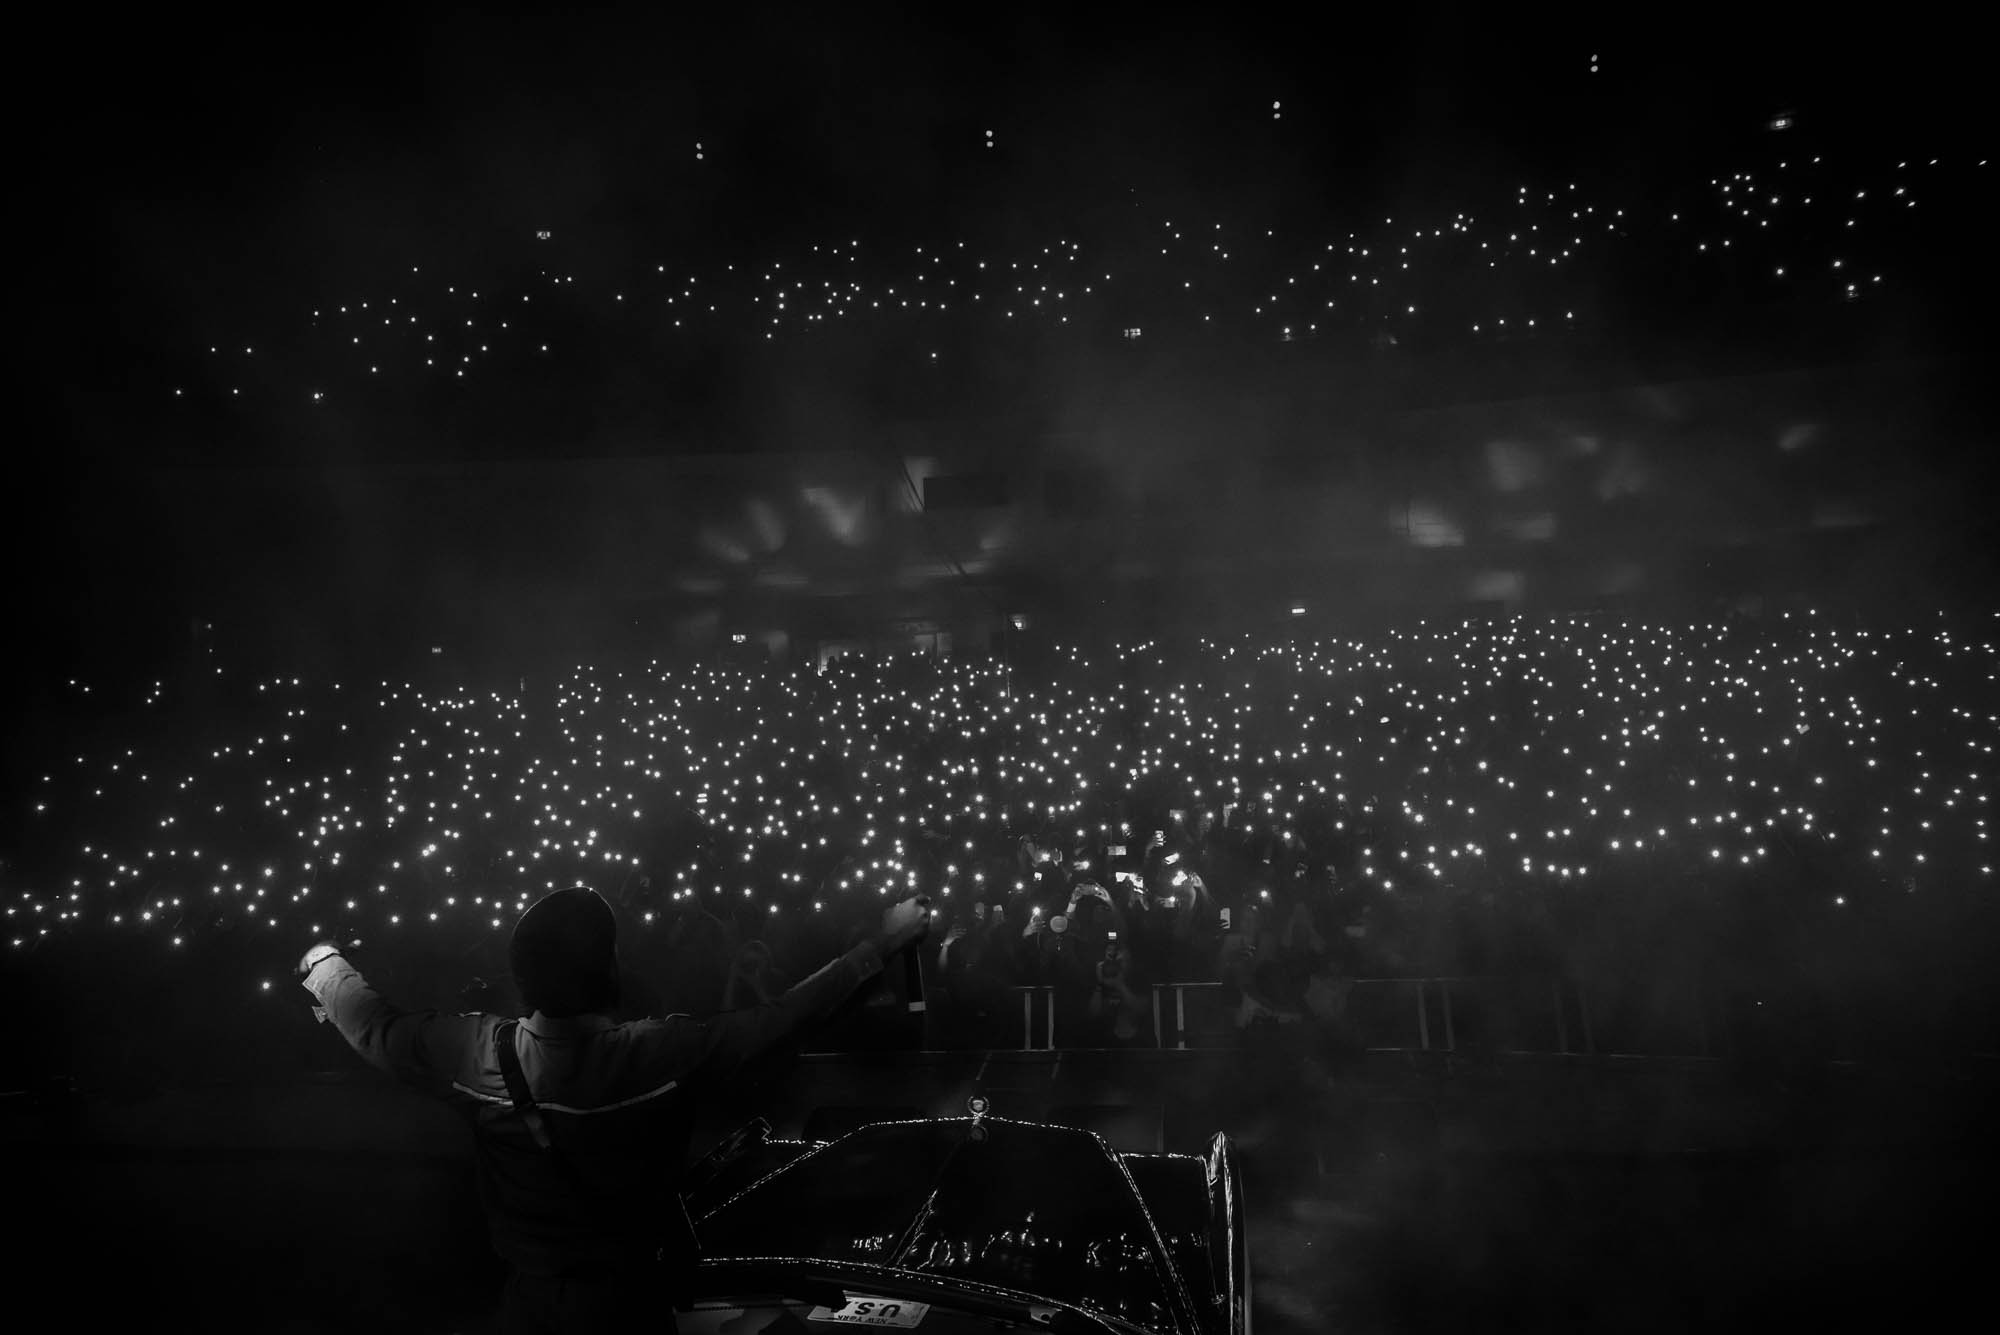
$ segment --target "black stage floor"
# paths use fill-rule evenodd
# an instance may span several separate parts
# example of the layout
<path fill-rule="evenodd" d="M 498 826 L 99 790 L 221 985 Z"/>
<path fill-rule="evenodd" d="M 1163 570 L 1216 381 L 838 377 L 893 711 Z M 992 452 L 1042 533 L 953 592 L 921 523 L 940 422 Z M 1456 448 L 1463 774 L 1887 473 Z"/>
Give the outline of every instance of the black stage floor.
<path fill-rule="evenodd" d="M 1854 1079 L 1741 1090 L 1742 1102 L 1770 1107 L 1759 1135 L 1727 1148 L 1520 1151 L 1518 1138 L 1482 1134 L 1481 1101 L 1496 1098 L 1492 1073 L 1469 1095 L 1432 1079 L 1421 1088 L 1360 1087 L 1343 1124 L 1313 1138 L 1267 1119 L 1236 1119 L 1245 1157 L 1259 1332 L 1387 1332 L 1478 1329 L 1662 1331 L 1928 1324 L 1980 1295 L 2000 1162 L 1977 1131 L 1991 1081 L 1975 1076 L 1925 1084 L 1883 1074 L 1871 1099 L 1858 1098 Z M 211 1089 L 77 1115 L 15 1103 L 6 1124 L 14 1154 L 16 1292 L 48 1299 L 47 1311 L 68 1328 L 143 1320 L 209 1331 L 474 1332 L 490 1330 L 502 1273 L 486 1251 L 466 1157 L 453 1149 L 452 1127 L 409 1116 L 407 1104 L 345 1106 L 328 1118 L 330 1087 Z M 1571 1071 L 1559 1097 L 1575 1099 L 1593 1077 Z M 1449 1133 L 1438 1134 L 1439 1100 L 1450 1102 Z"/>

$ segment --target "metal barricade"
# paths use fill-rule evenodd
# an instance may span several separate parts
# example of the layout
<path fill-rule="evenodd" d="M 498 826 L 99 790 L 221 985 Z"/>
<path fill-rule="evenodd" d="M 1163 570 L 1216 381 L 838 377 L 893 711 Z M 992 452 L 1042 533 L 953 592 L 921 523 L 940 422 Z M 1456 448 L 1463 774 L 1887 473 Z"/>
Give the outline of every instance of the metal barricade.
<path fill-rule="evenodd" d="M 1575 1008 L 1581 1021 L 1584 1053 L 1595 1052 L 1587 1000 L 1566 995 L 1564 980 L 1477 976 L 1356 978 L 1347 1000 L 1346 1020 L 1362 1034 L 1363 1046 L 1375 1051 L 1458 1052 L 1461 1048 L 1461 1019 L 1470 1019 L 1475 1046 L 1497 1050 L 1572 1053 L 1570 1011 Z M 1155 983 L 1153 1001 L 1155 1044 L 1161 1048 L 1227 1046 L 1232 1039 L 1229 1029 L 1218 1035 L 1213 1027 L 1188 1024 L 1189 1006 L 1223 994 L 1223 983 Z M 1547 1011 L 1531 1016 L 1519 1004 L 1523 991 L 1546 998 Z M 1548 1027 L 1534 1025 L 1554 1041 L 1552 1049 L 1527 1038 L 1528 1019 L 1543 1019 Z M 1464 1004 L 1473 1002 L 1469 1015 Z"/>
<path fill-rule="evenodd" d="M 1011 989 L 1021 998 L 1022 1051 L 1055 1050 L 1056 1016 L 1055 989 L 1047 985 L 1017 986 Z M 1035 1002 L 1038 996 L 1042 999 L 1044 1014 L 1044 1043 L 1038 1048 L 1035 1042 Z"/>
<path fill-rule="evenodd" d="M 1352 980 L 1345 1018 L 1371 1051 L 1456 1053 L 1467 1050 L 1573 1056 L 1597 1056 L 1598 1036 L 1591 989 L 1558 976 L 1453 975 L 1447 976 L 1361 978 Z M 1228 989 L 1222 982 L 1164 982 L 1151 985 L 1152 1046 L 1166 1051 L 1234 1046 L 1239 1027 L 1220 1004 Z M 1013 987 L 1020 998 L 1021 1051 L 1056 1050 L 1059 1034 L 1057 989 L 1046 985 Z M 1650 1054 L 1709 1057 L 1708 1009 L 1702 988 L 1693 988 L 1690 1033 L 1696 1037 L 1698 1051 Z"/>

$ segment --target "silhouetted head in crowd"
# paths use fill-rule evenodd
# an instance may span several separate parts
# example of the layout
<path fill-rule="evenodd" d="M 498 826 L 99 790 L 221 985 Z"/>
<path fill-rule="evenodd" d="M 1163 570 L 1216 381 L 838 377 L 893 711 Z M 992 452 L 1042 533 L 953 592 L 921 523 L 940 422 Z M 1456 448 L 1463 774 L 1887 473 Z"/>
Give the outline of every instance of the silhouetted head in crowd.
<path fill-rule="evenodd" d="M 549 893 L 532 905 L 516 926 L 510 944 L 510 965 L 519 994 L 527 1010 L 552 1018 L 572 1018 L 584 1014 L 613 1012 L 621 1001 L 615 921 L 610 905 L 590 887 L 579 886 Z"/>

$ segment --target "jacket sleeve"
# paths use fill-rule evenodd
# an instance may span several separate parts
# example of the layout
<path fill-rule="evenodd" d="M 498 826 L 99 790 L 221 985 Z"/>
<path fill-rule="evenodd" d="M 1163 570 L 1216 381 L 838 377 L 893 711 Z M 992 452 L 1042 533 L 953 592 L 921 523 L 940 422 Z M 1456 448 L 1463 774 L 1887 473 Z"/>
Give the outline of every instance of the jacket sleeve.
<path fill-rule="evenodd" d="M 814 1022 L 828 1018 L 856 990 L 883 971 L 884 959 L 880 945 L 872 939 L 858 944 L 768 1003 L 724 1012 L 705 1019 L 670 1017 L 665 1059 L 683 1083 L 710 1082 L 722 1079 Z"/>
<path fill-rule="evenodd" d="M 377 993 L 345 958 L 335 955 L 320 961 L 305 978 L 304 983 L 348 1044 L 367 1062 L 398 1079 L 435 1094 L 444 1095 L 479 1036 L 485 1017 L 478 1015 L 442 1015 L 434 1011 L 406 1012 Z"/>

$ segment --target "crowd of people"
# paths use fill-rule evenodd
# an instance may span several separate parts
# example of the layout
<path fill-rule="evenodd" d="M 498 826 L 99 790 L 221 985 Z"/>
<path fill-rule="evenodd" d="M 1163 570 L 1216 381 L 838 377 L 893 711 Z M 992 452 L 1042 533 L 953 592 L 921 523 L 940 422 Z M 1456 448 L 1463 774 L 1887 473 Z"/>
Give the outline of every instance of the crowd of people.
<path fill-rule="evenodd" d="M 1995 736 L 1993 623 L 1943 617 L 1877 627 L 1806 614 L 1673 625 L 1578 617 L 1422 622 L 1365 642 L 1297 637 L 1049 649 L 1025 663 L 920 655 L 807 664 L 586 667 L 510 690 L 224 678 L 199 709 L 164 684 L 94 713 L 93 734 L 41 758 L 6 861 L 6 955 L 142 960 L 161 985 L 271 997 L 301 940 L 357 941 L 405 1004 L 507 1010 L 506 933 L 528 901 L 560 883 L 596 886 L 621 913 L 629 1009 L 699 1012 L 766 1001 L 859 936 L 890 896 L 928 892 L 939 912 L 923 954 L 932 1044 L 1021 1045 L 1023 986 L 1052 990 L 1060 1045 L 1152 1044 L 1154 984 L 1212 982 L 1204 1003 L 1240 1032 L 1308 1017 L 1337 1025 L 1357 978 L 1563 975 L 1610 989 L 1601 1017 L 1678 1006 L 1692 982 L 1792 1034 L 1832 1034 L 1880 995 L 1900 998 L 1903 1039 L 1975 1013 L 1993 878 L 1987 823 Z"/>

